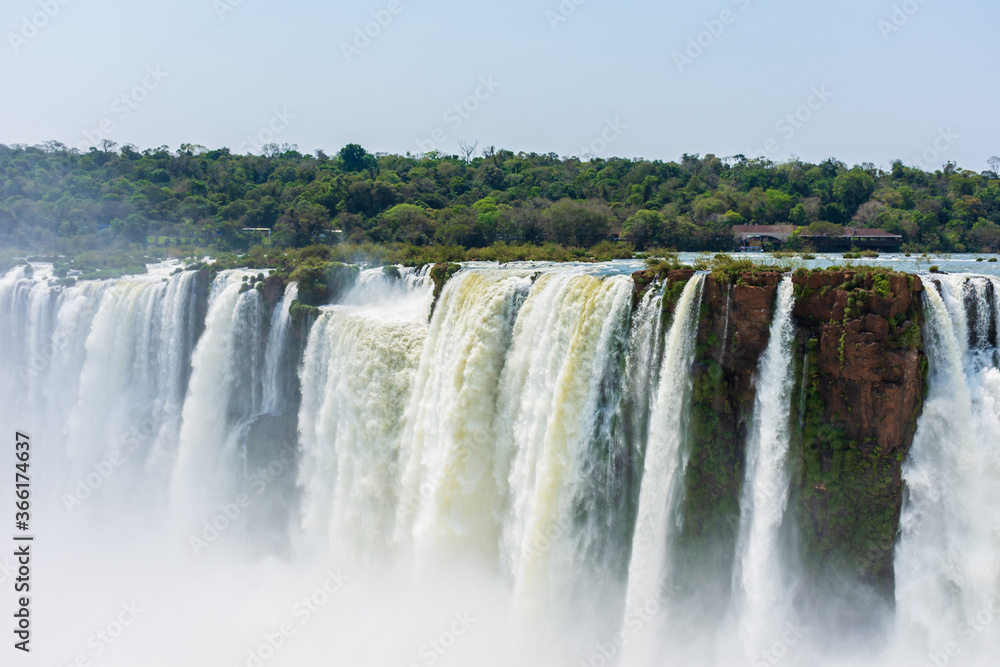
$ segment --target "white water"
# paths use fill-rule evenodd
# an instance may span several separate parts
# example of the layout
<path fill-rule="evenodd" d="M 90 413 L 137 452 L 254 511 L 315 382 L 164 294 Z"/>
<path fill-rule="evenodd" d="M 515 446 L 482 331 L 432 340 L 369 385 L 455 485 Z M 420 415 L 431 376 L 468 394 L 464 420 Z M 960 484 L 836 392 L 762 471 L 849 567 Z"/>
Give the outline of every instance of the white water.
<path fill-rule="evenodd" d="M 665 342 L 656 400 L 653 406 L 634 536 L 628 578 L 626 614 L 644 605 L 651 599 L 659 600 L 668 576 L 668 542 L 677 512 L 678 488 L 683 477 L 682 452 L 686 431 L 686 419 L 689 414 L 688 402 L 692 386 L 691 366 L 693 362 L 704 277 L 698 276 L 688 282 L 676 306 L 676 313 Z"/>
<path fill-rule="evenodd" d="M 940 284 L 940 293 L 928 279 L 925 297 L 927 352 L 930 362 L 930 389 L 904 476 L 910 494 L 903 510 L 901 536 L 896 555 L 898 623 L 901 643 L 914 659 L 928 661 L 959 658 L 958 664 L 982 665 L 995 664 L 1000 635 L 1000 518 L 994 510 L 1000 505 L 1000 379 L 995 348 L 987 339 L 988 326 L 969 329 L 967 312 L 972 312 L 981 324 L 996 319 L 997 308 L 986 297 L 986 278 L 967 279 L 963 276 L 934 277 Z"/>
<path fill-rule="evenodd" d="M 305 492 L 303 526 L 308 533 L 360 560 L 385 560 L 394 550 L 393 535 L 397 500 L 403 407 L 410 393 L 426 330 L 420 319 L 400 319 L 383 309 L 336 306 L 324 312 L 311 330 L 302 370 L 302 404 L 299 414 L 300 444 L 304 458 L 299 475 Z"/>
<path fill-rule="evenodd" d="M 570 600 L 573 587 L 579 585 L 591 530 L 599 529 L 596 513 L 582 514 L 603 470 L 601 462 L 594 460 L 608 444 L 602 437 L 601 382 L 614 362 L 610 347 L 624 335 L 632 283 L 623 277 L 603 279 L 569 273 L 550 273 L 539 278 L 520 311 L 501 381 L 498 426 L 500 456 L 511 459 L 508 506 L 503 528 L 502 555 L 514 580 L 514 604 L 520 629 L 538 642 L 558 614 L 560 601 Z"/>
<path fill-rule="evenodd" d="M 633 407 L 634 413 L 628 427 L 634 434 L 648 434 L 649 421 L 656 398 L 655 388 L 659 386 L 660 369 L 663 350 L 663 285 L 654 285 L 649 288 L 638 305 L 631 325 L 626 363 L 626 391 Z"/>
<path fill-rule="evenodd" d="M 224 271 L 212 285 L 205 330 L 194 354 L 188 396 L 184 406 L 176 466 L 171 481 L 172 502 L 182 519 L 196 524 L 205 514 L 206 509 L 232 500 L 237 494 L 240 465 L 240 449 L 245 422 L 258 414 L 263 392 L 259 374 L 263 355 L 260 296 L 258 290 L 241 291 L 245 279 L 253 273 L 242 271 Z"/>
<path fill-rule="evenodd" d="M 292 282 L 287 286 L 279 306 L 273 311 L 265 356 L 262 409 L 265 414 L 279 415 L 286 413 L 294 405 L 293 396 L 296 389 L 294 381 L 294 370 L 298 364 L 298 359 L 292 355 L 294 351 L 288 340 L 290 334 L 291 320 L 290 310 L 293 303 L 298 297 L 298 284 Z"/>
<path fill-rule="evenodd" d="M 470 272 L 455 277 L 445 288 L 427 336 L 406 414 L 404 462 L 397 530 L 398 539 L 405 544 L 412 541 L 422 549 L 431 549 L 435 558 L 465 551 L 477 552 L 496 565 L 501 521 L 506 496 L 509 462 L 498 455 L 496 422 L 500 388 L 500 377 L 511 342 L 516 316 L 531 286 L 530 278 L 518 275 Z"/>
<path fill-rule="evenodd" d="M 794 333 L 791 317 L 794 304 L 794 290 L 790 276 L 786 276 L 778 288 L 777 301 L 767 349 L 761 359 L 756 385 L 757 392 L 752 433 L 747 445 L 747 459 L 737 546 L 737 567 L 734 584 L 740 609 L 740 632 L 747 657 L 756 656 L 779 635 L 787 617 L 787 592 L 782 585 L 787 563 L 782 558 L 780 539 L 789 493 L 788 455 L 791 435 L 790 418 L 791 397 L 794 387 L 794 367 L 791 349 Z"/>
<path fill-rule="evenodd" d="M 791 285 L 781 285 L 768 351 L 761 360 L 744 498 L 734 623 L 745 643 L 727 625 L 710 646 L 663 628 L 668 619 L 649 612 L 670 572 L 670 534 L 679 519 L 684 428 L 702 279 L 689 282 L 670 327 L 663 328 L 661 291 L 653 288 L 630 314 L 632 283 L 626 276 L 596 277 L 579 268 L 465 270 L 450 280 L 429 319 L 433 288 L 426 274 L 404 269 L 399 280 L 378 269 L 365 271 L 340 305 L 325 307 L 301 344 L 291 316 L 294 285 L 270 314 L 258 290 L 241 291 L 245 271 L 217 276 L 206 305 L 193 272 L 93 283 L 57 290 L 17 269 L 0 278 L 0 414 L 5 429 L 27 428 L 38 443 L 34 460 L 39 536 L 36 659 L 67 666 L 80 655 L 104 665 L 252 665 L 265 636 L 290 621 L 296 632 L 264 665 L 303 665 L 323 658 L 356 665 L 604 665 L 619 660 L 615 632 L 660 640 L 655 658 L 629 652 L 628 665 L 836 664 L 759 652 L 782 638 L 787 617 L 783 536 L 788 489 Z M 910 488 L 897 559 L 898 637 L 872 665 L 932 665 L 953 641 L 961 653 L 948 664 L 992 665 L 999 645 L 993 596 L 1000 592 L 1000 495 L 1000 382 L 995 345 L 998 290 L 991 302 L 985 280 L 946 276 L 941 297 L 927 293 L 927 345 L 932 364 L 931 390 L 905 477 Z M 98 657 L 88 639 L 132 599 L 145 609 L 140 621 Z M 292 605 L 319 590 L 325 603 L 304 622 Z M 322 590 L 328 569 L 351 577 L 341 591 Z M 467 633 L 450 635 L 457 613 L 474 619 Z M 224 515 L 242 495 L 250 498 L 235 520 Z M 440 653 L 429 647 L 443 637 L 450 646 Z"/>

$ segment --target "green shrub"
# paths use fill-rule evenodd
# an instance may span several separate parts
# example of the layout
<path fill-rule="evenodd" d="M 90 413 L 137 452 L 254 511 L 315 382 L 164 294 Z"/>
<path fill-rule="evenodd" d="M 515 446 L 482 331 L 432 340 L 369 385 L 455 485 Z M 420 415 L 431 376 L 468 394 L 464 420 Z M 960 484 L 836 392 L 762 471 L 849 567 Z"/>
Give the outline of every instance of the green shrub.
<path fill-rule="evenodd" d="M 890 280 L 888 275 L 884 273 L 876 273 L 873 278 L 873 290 L 878 296 L 885 297 L 890 296 Z"/>

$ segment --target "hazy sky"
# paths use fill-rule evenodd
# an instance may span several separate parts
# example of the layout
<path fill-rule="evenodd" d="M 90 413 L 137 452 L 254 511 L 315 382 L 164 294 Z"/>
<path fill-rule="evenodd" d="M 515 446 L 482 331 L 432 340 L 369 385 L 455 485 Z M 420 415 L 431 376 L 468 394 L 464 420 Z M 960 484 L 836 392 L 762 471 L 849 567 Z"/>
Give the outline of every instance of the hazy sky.
<path fill-rule="evenodd" d="M 104 138 L 145 148 L 189 142 L 246 152 L 269 140 L 332 152 L 352 141 L 385 152 L 457 151 L 459 139 L 526 152 L 677 159 L 683 152 L 821 160 L 834 155 L 850 164 L 870 161 L 884 166 L 897 157 L 913 165 L 936 168 L 948 159 L 980 172 L 1000 149 L 1000 130 L 994 118 L 1000 99 L 997 68 L 1000 3 L 992 0 L 712 0 L 705 2 L 634 0 L 366 0 L 328 3 L 305 0 L 4 0 L 0 15 L 0 143 L 38 143 L 53 138 L 75 147 Z"/>

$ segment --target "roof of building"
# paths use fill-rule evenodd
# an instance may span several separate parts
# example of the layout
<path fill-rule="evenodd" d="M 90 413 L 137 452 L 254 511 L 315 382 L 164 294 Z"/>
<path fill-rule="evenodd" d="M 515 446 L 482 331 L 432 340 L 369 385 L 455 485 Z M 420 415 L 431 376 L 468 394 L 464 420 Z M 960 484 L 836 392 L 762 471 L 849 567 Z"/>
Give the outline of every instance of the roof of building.
<path fill-rule="evenodd" d="M 798 228 L 794 225 L 734 225 L 733 232 L 739 234 L 791 234 Z"/>
<path fill-rule="evenodd" d="M 845 227 L 841 237 L 869 237 L 892 238 L 902 238 L 901 236 L 889 233 L 883 230 L 851 227 Z M 818 237 L 822 236 L 827 237 L 831 235 L 800 234 L 804 237 Z"/>
<path fill-rule="evenodd" d="M 792 235 L 799 227 L 789 224 L 783 225 L 734 225 L 732 231 L 738 238 L 745 239 L 760 236 L 769 236 L 781 239 Z M 826 239 L 883 239 L 887 241 L 891 239 L 903 239 L 898 235 L 892 234 L 883 230 L 852 227 L 844 227 L 841 235 L 835 235 L 802 233 L 807 231 L 805 227 L 800 234 L 803 238 Z"/>

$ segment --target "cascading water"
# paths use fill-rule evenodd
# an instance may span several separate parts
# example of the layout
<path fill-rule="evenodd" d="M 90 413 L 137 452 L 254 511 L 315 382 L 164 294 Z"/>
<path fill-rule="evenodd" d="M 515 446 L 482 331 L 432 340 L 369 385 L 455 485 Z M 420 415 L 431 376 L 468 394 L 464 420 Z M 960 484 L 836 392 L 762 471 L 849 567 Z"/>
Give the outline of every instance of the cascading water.
<path fill-rule="evenodd" d="M 298 284 L 290 283 L 287 287 L 280 304 L 274 311 L 270 325 L 270 330 L 265 354 L 262 411 L 267 414 L 276 415 L 286 414 L 293 404 L 292 398 L 297 390 L 295 382 L 294 372 L 299 362 L 294 350 L 287 339 L 291 334 L 291 307 L 298 297 Z"/>
<path fill-rule="evenodd" d="M 400 540 L 406 542 L 411 536 L 418 546 L 437 548 L 438 554 L 470 549 L 496 561 L 509 462 L 497 456 L 496 416 L 500 387 L 499 382 L 518 312 L 532 283 L 528 277 L 501 273 L 468 272 L 455 277 L 444 289 L 429 331 L 406 414 L 402 492 L 397 531 Z"/>
<path fill-rule="evenodd" d="M 260 295 L 256 289 L 243 289 L 250 272 L 226 271 L 218 275 L 212 286 L 205 329 L 194 353 L 187 399 L 183 410 L 176 467 L 172 479 L 172 500 L 180 515 L 196 522 L 214 505 L 228 501 L 237 495 L 242 467 L 239 447 L 247 420 L 258 414 L 262 394 L 259 373 L 263 356 Z"/>
<path fill-rule="evenodd" d="M 704 277 L 699 275 L 688 283 L 677 304 L 675 317 L 666 339 L 659 377 L 659 385 L 652 411 L 637 518 L 633 540 L 626 603 L 627 613 L 644 605 L 650 600 L 660 600 L 669 573 L 668 556 L 668 540 L 675 515 L 682 470 L 683 445 L 686 432 L 687 402 L 692 387 L 691 366 L 693 361 Z"/>
<path fill-rule="evenodd" d="M 40 534 L 52 541 L 39 600 L 40 620 L 59 610 L 47 633 L 85 648 L 95 613 L 110 615 L 122 599 L 136 600 L 151 611 L 105 658 L 108 665 L 140 663 L 149 635 L 190 633 L 189 617 L 211 632 L 171 647 L 162 664 L 257 664 L 247 654 L 290 618 L 297 633 L 266 665 L 303 664 L 323 652 L 363 665 L 489 664 L 604 665 L 774 665 L 791 607 L 785 505 L 789 503 L 794 294 L 789 277 L 780 284 L 766 351 L 759 361 L 739 532 L 732 625 L 705 628 L 685 617 L 687 598 L 664 600 L 664 583 L 674 585 L 674 534 L 684 517 L 685 434 L 695 349 L 705 308 L 726 306 L 727 355 L 745 346 L 745 319 L 729 308 L 747 286 L 702 304 L 705 275 L 688 281 L 671 321 L 663 316 L 664 289 L 655 284 L 633 305 L 633 283 L 620 268 L 471 266 L 449 279 L 436 302 L 429 271 L 392 267 L 360 271 L 354 288 L 318 311 L 294 307 L 299 288 L 292 283 L 280 299 L 246 271 L 220 272 L 209 286 L 204 273 L 153 267 L 147 276 L 56 287 L 46 266 L 18 267 L 0 278 L 0 411 L 5 425 L 24 424 L 41 443 L 33 466 L 48 491 Z M 905 474 L 908 491 L 896 561 L 897 635 L 877 665 L 990 665 L 1000 641 L 1000 490 L 1000 353 L 997 341 L 1000 286 L 992 277 L 934 275 L 926 279 L 924 340 L 931 365 L 927 400 Z M 290 609 L 304 597 L 317 607 L 302 631 Z M 352 578 L 335 594 L 322 583 L 342 565 Z M 78 603 L 45 593 L 87 586 Z M 40 648 L 52 664 L 72 664 L 54 645 Z M 651 654 L 630 650 L 649 639 Z M 730 651 L 737 626 L 744 644 Z M 442 636 L 457 643 L 438 653 Z"/>
<path fill-rule="evenodd" d="M 1000 524 L 990 510 L 1000 505 L 1000 370 L 997 366 L 997 306 L 987 296 L 1000 286 L 995 279 L 960 276 L 931 276 L 925 283 L 926 349 L 930 363 L 929 392 L 904 475 L 909 490 L 902 514 L 901 535 L 896 554 L 897 602 L 901 650 L 916 653 L 914 659 L 939 665 L 961 656 L 962 664 L 992 664 L 1000 635 Z"/>
<path fill-rule="evenodd" d="M 510 456 L 509 502 L 503 535 L 503 552 L 515 581 L 514 603 L 526 625 L 544 626 L 554 599 L 566 599 L 581 572 L 589 530 L 600 529 L 598 517 L 583 510 L 602 477 L 582 474 L 604 467 L 590 457 L 602 457 L 606 466 L 616 454 L 607 450 L 611 443 L 600 438 L 602 430 L 601 382 L 615 361 L 609 353 L 612 344 L 625 332 L 632 283 L 624 278 L 598 279 L 592 276 L 553 272 L 540 277 L 520 310 L 501 381 L 498 426 L 500 456 Z"/>
<path fill-rule="evenodd" d="M 142 506 L 141 495 L 147 503 L 159 499 L 149 479 L 156 479 L 161 490 L 170 473 L 169 462 L 179 420 L 196 333 L 196 294 L 193 271 L 169 277 L 153 276 L 117 281 L 87 282 L 57 291 L 18 268 L 3 278 L 0 295 L 4 307 L 15 314 L 3 328 L 4 368 L 17 374 L 17 382 L 6 387 L 22 386 L 8 406 L 21 414 L 38 416 L 44 427 L 41 436 L 66 443 L 66 458 L 52 460 L 53 471 L 59 469 L 65 489 L 60 501 L 68 512 L 77 512 L 84 504 L 93 511 L 98 505 L 87 502 L 93 495 L 103 495 L 105 504 L 126 499 L 129 506 Z M 118 468 L 128 469 L 128 474 L 110 474 Z"/>
<path fill-rule="evenodd" d="M 81 370 L 78 400 L 67 423 L 67 444 L 70 456 L 75 462 L 75 475 L 83 475 L 94 461 L 100 461 L 122 446 L 121 434 L 128 432 L 133 425 L 145 422 L 154 442 L 128 458 L 128 466 L 133 474 L 118 476 L 118 480 L 130 479 L 135 484 L 149 488 L 148 479 L 155 478 L 161 486 L 168 478 L 173 452 L 169 450 L 175 441 L 187 379 L 191 352 L 195 341 L 194 272 L 185 272 L 167 281 L 160 278 L 123 281 L 104 290 L 86 339 L 85 360 Z M 123 497 L 135 498 L 136 488 L 124 488 Z"/>
<path fill-rule="evenodd" d="M 299 476 L 304 489 L 303 526 L 315 543 L 327 544 L 356 560 L 385 561 L 395 550 L 395 518 L 399 493 L 399 465 L 404 409 L 411 391 L 427 331 L 426 324 L 432 286 L 424 280 L 406 282 L 402 288 L 387 286 L 378 273 L 363 274 L 359 286 L 345 301 L 356 304 L 368 301 L 371 305 L 340 305 L 325 309 L 311 330 L 301 371 L 302 403 L 299 413 L 300 445 L 303 457 Z"/>
<path fill-rule="evenodd" d="M 778 289 L 777 300 L 767 348 L 760 361 L 753 428 L 747 447 L 747 459 L 737 546 L 737 567 L 734 584 L 740 605 L 741 633 L 747 655 L 754 656 L 773 641 L 773 633 L 782 628 L 788 613 L 786 595 L 782 583 L 786 563 L 782 558 L 780 535 L 789 493 L 788 455 L 791 435 L 790 409 L 794 383 L 794 366 L 791 345 L 795 334 L 791 317 L 794 304 L 794 287 L 790 276 L 785 276 Z"/>
<path fill-rule="evenodd" d="M 653 285 L 643 296 L 633 316 L 627 351 L 625 381 L 625 412 L 623 416 L 626 439 L 644 446 L 649 427 L 649 422 L 657 392 L 650 390 L 658 386 L 663 348 L 663 285 Z M 638 456 L 644 451 L 637 451 Z"/>

